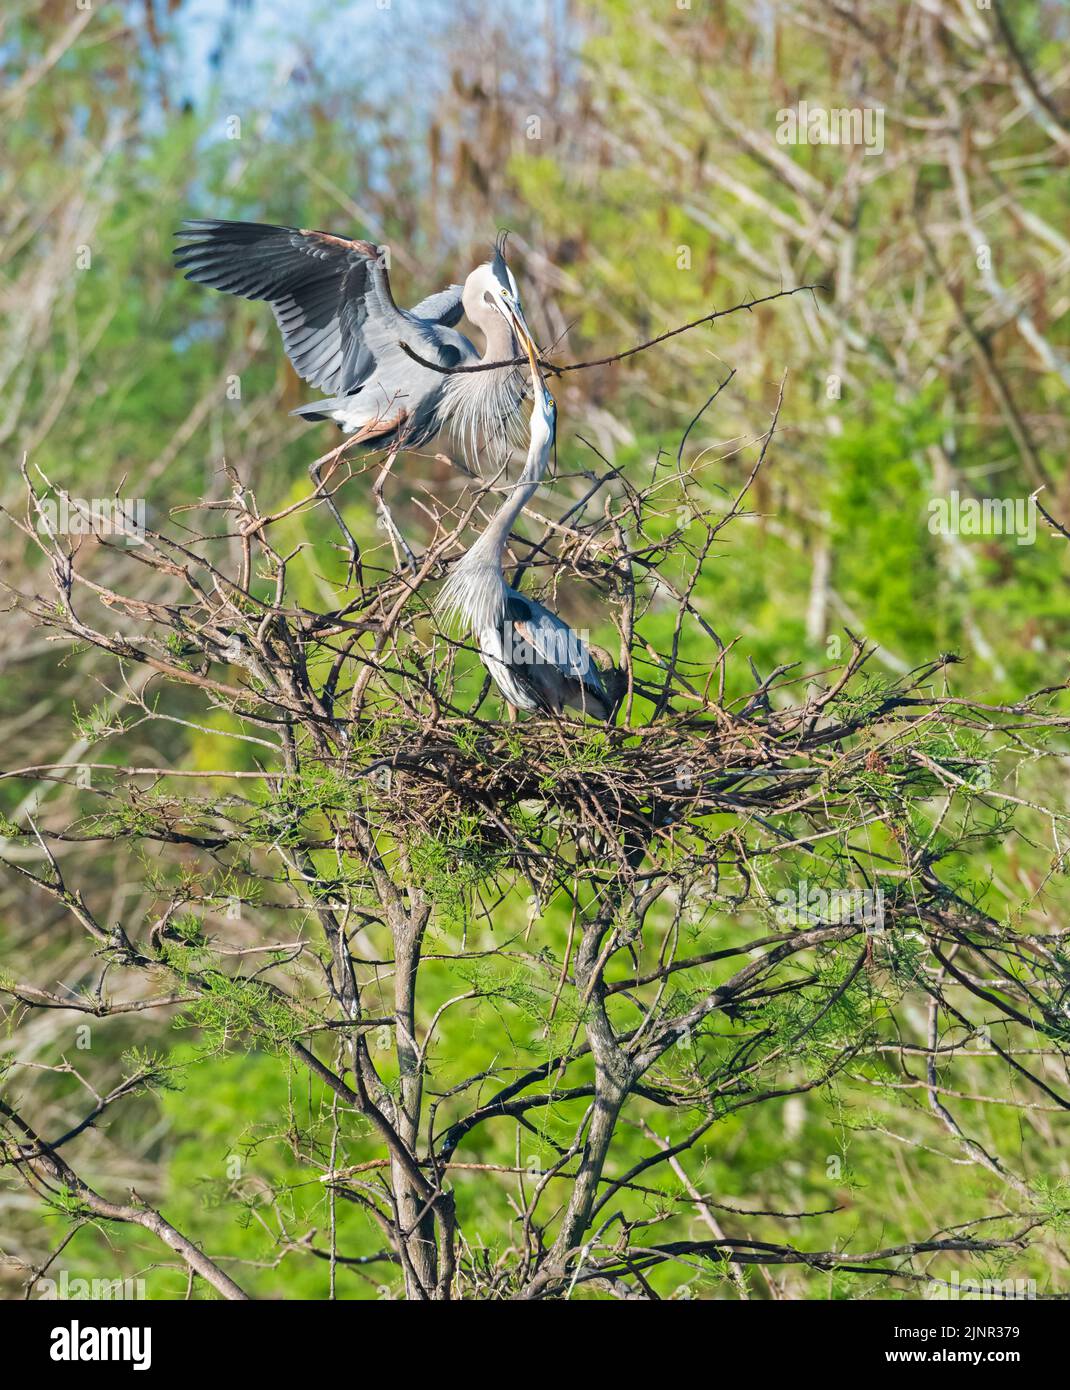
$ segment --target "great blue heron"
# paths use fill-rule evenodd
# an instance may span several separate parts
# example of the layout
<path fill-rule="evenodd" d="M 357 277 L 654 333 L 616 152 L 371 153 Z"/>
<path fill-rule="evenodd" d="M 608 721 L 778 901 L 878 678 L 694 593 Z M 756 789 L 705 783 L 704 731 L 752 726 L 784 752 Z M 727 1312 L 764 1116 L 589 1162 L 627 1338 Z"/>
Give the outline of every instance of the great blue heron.
<path fill-rule="evenodd" d="M 492 259 L 471 272 L 462 286 L 454 284 L 405 311 L 394 304 L 383 248 L 321 231 L 214 219 L 189 219 L 177 234 L 184 241 L 175 249 L 176 265 L 189 279 L 221 291 L 271 304 L 286 351 L 298 374 L 329 397 L 291 412 L 311 421 L 333 419 L 350 438 L 346 445 L 310 466 L 318 489 L 330 476 L 347 446 L 389 450 L 373 491 L 381 521 L 412 564 L 413 556 L 394 524 L 381 491 L 399 449 L 420 447 L 448 424 L 468 466 L 478 471 L 480 441 L 488 442 L 501 463 L 521 436 L 520 407 L 525 388 L 522 374 L 513 366 L 473 373 L 445 374 L 422 365 L 405 352 L 403 343 L 428 362 L 446 368 L 492 361 L 510 362 L 530 340 L 516 282 L 504 259 L 504 236 L 498 238 Z M 324 499 L 343 533 L 354 567 L 360 552 L 330 494 Z M 471 341 L 454 327 L 465 314 L 486 339 L 482 357 Z"/>
<path fill-rule="evenodd" d="M 476 638 L 485 666 L 509 703 L 521 709 L 560 714 L 566 706 L 608 721 L 615 708 L 585 642 L 549 609 L 506 584 L 502 556 L 512 526 L 544 477 L 556 432 L 557 406 L 541 378 L 529 337 L 524 344 L 531 366 L 533 398 L 529 449 L 525 466 L 509 497 L 498 510 L 482 534 L 451 571 L 437 601 L 440 611 L 462 620 Z"/>

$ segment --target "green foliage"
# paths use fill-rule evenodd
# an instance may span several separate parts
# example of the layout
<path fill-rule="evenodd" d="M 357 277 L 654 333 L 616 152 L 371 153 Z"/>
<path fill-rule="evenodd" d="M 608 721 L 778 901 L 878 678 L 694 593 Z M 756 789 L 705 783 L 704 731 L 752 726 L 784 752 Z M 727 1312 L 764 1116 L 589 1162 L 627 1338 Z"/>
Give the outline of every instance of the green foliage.
<path fill-rule="evenodd" d="M 134 1046 L 122 1054 L 121 1062 L 129 1078 L 137 1077 L 140 1093 L 157 1093 L 181 1089 L 182 1082 L 181 1069 L 169 1058 L 152 1050 Z"/>
<path fill-rule="evenodd" d="M 209 1053 L 221 1053 L 237 1048 L 249 1051 L 257 1046 L 280 1051 L 301 1037 L 316 1016 L 293 1005 L 261 982 L 212 973 L 210 992 L 202 994 L 193 1004 L 188 1004 L 177 1026 L 195 1026 L 200 1033 L 204 1050 Z"/>
<path fill-rule="evenodd" d="M 407 853 L 414 880 L 436 906 L 444 922 L 456 921 L 463 917 L 473 892 L 487 880 L 492 880 L 507 861 L 507 849 L 488 838 L 486 828 L 476 816 L 461 816 L 440 831 L 429 834 L 407 846 Z"/>
<path fill-rule="evenodd" d="M 92 744 L 112 735 L 120 734 L 127 728 L 130 721 L 118 714 L 105 703 L 95 704 L 87 715 L 75 708 L 73 716 L 74 728 L 79 737 Z"/>

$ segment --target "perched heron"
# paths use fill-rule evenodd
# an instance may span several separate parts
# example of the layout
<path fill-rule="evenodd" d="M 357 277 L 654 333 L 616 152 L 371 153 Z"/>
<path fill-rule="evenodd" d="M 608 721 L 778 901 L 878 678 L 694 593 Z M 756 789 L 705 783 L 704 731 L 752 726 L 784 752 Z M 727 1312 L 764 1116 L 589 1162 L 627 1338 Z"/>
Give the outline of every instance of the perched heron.
<path fill-rule="evenodd" d="M 514 366 L 452 376 L 420 364 L 405 352 L 402 343 L 426 361 L 443 368 L 514 359 L 530 342 L 516 282 L 504 259 L 504 235 L 498 238 L 492 259 L 471 272 L 462 286 L 454 284 L 405 311 L 394 303 L 382 247 L 316 230 L 210 219 L 190 219 L 176 235 L 184 240 L 175 250 L 176 265 L 189 280 L 248 299 L 267 301 L 272 307 L 288 357 L 300 376 L 329 397 L 291 412 L 311 421 L 334 420 L 350 440 L 310 467 L 317 489 L 328 479 L 348 446 L 389 451 L 372 493 L 385 528 L 413 565 L 413 556 L 393 522 L 382 495 L 383 484 L 400 449 L 420 447 L 448 425 L 467 465 L 478 472 L 481 441 L 502 465 L 522 433 L 520 406 L 525 392 L 523 376 Z M 329 493 L 325 500 L 344 536 L 354 567 L 360 552 Z M 485 336 L 483 355 L 455 326 L 464 314 Z"/>
<path fill-rule="evenodd" d="M 566 706 L 607 721 L 616 709 L 586 644 L 555 613 L 506 584 L 503 567 L 503 551 L 513 524 L 542 481 L 556 434 L 557 407 L 540 376 L 532 342 L 527 336 L 524 346 L 530 360 L 533 397 L 529 449 L 525 466 L 508 499 L 501 506 L 477 541 L 453 568 L 437 600 L 440 610 L 463 621 L 476 638 L 486 668 L 508 702 L 519 709 L 560 714 Z"/>

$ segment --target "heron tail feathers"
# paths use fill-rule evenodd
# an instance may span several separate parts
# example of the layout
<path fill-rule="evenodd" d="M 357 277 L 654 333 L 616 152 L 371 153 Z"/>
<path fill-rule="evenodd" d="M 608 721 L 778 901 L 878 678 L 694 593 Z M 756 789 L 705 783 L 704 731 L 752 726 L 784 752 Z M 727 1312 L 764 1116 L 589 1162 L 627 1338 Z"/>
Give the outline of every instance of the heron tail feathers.
<path fill-rule="evenodd" d="M 352 395 L 346 395 L 321 400 L 298 407 L 288 413 L 293 416 L 298 416 L 309 421 L 333 420 L 344 427 L 343 415 L 350 417 L 353 409 Z"/>

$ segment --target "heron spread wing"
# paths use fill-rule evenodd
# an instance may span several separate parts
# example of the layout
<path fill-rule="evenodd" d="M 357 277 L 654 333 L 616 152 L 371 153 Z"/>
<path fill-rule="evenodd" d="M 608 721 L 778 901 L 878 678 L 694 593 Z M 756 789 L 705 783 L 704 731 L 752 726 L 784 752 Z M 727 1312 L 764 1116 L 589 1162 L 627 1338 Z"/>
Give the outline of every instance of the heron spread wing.
<path fill-rule="evenodd" d="M 421 355 L 444 366 L 454 365 L 471 345 L 451 328 L 461 316 L 461 286 L 450 286 L 406 313 L 395 304 L 380 250 L 371 243 L 339 237 L 322 231 L 200 218 L 186 221 L 178 235 L 185 240 L 175 251 L 177 268 L 185 271 L 186 278 L 227 293 L 270 303 L 282 334 L 287 354 L 301 378 L 325 392 L 343 396 L 354 391 L 375 374 L 385 357 L 403 356 L 398 342 L 404 337 Z"/>

